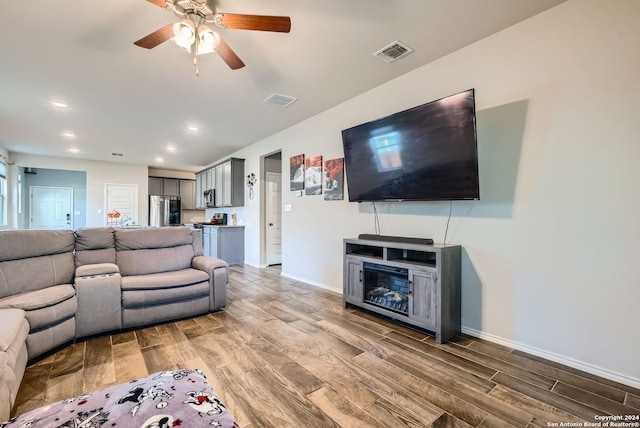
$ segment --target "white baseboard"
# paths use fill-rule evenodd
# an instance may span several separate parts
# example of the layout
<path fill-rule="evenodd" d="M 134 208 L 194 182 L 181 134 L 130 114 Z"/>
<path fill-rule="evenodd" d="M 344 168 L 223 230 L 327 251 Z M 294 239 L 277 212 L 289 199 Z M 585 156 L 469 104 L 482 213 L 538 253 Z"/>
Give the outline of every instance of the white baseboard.
<path fill-rule="evenodd" d="M 244 260 L 243 264 L 256 268 L 260 269 L 265 268 L 268 266 L 266 265 L 256 264 L 245 261 Z"/>
<path fill-rule="evenodd" d="M 552 361 L 604 378 L 636 388 L 640 388 L 640 379 L 624 375 L 568 357 L 541 349 L 506 339 L 484 332 L 463 326 L 461 329 L 463 333 L 521 351 Z"/>
<path fill-rule="evenodd" d="M 281 272 L 281 276 L 311 285 L 340 294 L 342 294 L 342 287 L 338 288 L 332 287 L 327 285 L 312 281 L 307 278 L 297 277 L 298 276 L 288 274 L 284 272 Z"/>

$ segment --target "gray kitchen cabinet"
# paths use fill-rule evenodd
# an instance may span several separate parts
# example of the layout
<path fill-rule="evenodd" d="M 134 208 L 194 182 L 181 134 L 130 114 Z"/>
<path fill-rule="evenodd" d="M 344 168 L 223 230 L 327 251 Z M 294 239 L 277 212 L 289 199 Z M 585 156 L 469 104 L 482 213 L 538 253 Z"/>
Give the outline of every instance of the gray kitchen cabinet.
<path fill-rule="evenodd" d="M 437 343 L 444 343 L 460 332 L 461 324 L 461 299 L 460 246 L 436 244 L 429 245 L 399 240 L 388 241 L 373 239 L 345 239 L 343 251 L 344 262 L 343 271 L 343 303 L 345 307 L 352 305 L 428 331 L 434 333 Z"/>
<path fill-rule="evenodd" d="M 149 177 L 148 180 L 148 194 L 151 195 L 163 195 L 163 178 L 159 177 Z"/>
<path fill-rule="evenodd" d="M 155 195 L 178 196 L 181 198 L 181 209 L 186 210 L 192 210 L 201 209 L 197 204 L 197 197 L 196 180 L 159 177 L 148 177 L 148 195 Z"/>
<path fill-rule="evenodd" d="M 203 194 L 204 190 L 206 190 L 203 185 L 204 177 L 204 173 L 200 172 L 196 174 L 195 187 L 195 209 L 205 209 Z"/>
<path fill-rule="evenodd" d="M 215 206 L 218 207 L 224 206 L 223 199 L 224 185 L 223 168 L 222 164 L 214 167 L 213 172 L 215 182 L 217 185 L 215 195 Z"/>
<path fill-rule="evenodd" d="M 212 228 L 204 226 L 202 230 L 203 242 L 203 252 L 204 256 L 212 257 L 211 256 L 211 229 Z"/>
<path fill-rule="evenodd" d="M 205 186 L 206 186 L 204 190 L 215 189 L 216 187 L 216 182 L 215 171 L 212 167 L 205 172 Z"/>
<path fill-rule="evenodd" d="M 220 189 L 219 206 L 233 207 L 244 206 L 244 159 L 232 158 L 216 166 L 216 181 L 217 185 L 216 189 Z M 218 201 L 218 194 L 216 198 Z"/>
<path fill-rule="evenodd" d="M 163 195 L 172 196 L 180 196 L 180 190 L 179 179 L 169 178 L 163 178 Z"/>
<path fill-rule="evenodd" d="M 180 190 L 179 188 L 179 193 L 181 200 L 181 206 L 183 210 L 196 210 L 195 202 L 195 198 L 196 194 L 195 189 L 195 181 L 191 180 L 181 179 L 179 182 Z"/>
<path fill-rule="evenodd" d="M 244 206 L 244 159 L 236 158 L 231 158 L 223 162 L 213 166 L 196 174 L 196 202 L 198 208 L 205 208 L 204 203 L 203 191 L 211 189 L 215 189 L 215 198 L 214 202 L 216 207 L 235 207 Z M 198 190 L 198 182 L 200 183 Z"/>
<path fill-rule="evenodd" d="M 235 187 L 242 188 L 242 182 L 239 187 L 234 182 L 234 178 L 232 174 L 234 170 L 232 167 L 232 161 L 228 161 L 222 164 L 222 175 L 223 179 L 222 188 L 222 206 L 233 206 L 234 198 L 233 191 Z M 236 163 L 235 168 L 238 169 L 238 165 Z M 244 173 L 244 169 L 242 172 Z"/>
<path fill-rule="evenodd" d="M 180 196 L 179 180 L 174 178 L 152 177 L 148 177 L 148 191 L 149 195 L 159 195 L 176 196 Z"/>
<path fill-rule="evenodd" d="M 203 245 L 204 255 L 224 260 L 231 265 L 236 264 L 242 264 L 244 261 L 244 226 L 204 226 L 203 228 Z"/>

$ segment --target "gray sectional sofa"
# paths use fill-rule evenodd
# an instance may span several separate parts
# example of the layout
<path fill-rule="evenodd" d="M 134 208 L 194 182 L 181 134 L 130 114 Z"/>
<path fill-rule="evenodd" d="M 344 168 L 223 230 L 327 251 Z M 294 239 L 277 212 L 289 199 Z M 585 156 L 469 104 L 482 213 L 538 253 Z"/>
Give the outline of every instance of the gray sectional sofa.
<path fill-rule="evenodd" d="M 219 310 L 226 306 L 226 294 L 229 278 L 229 265 L 222 260 L 203 256 L 200 232 L 183 227 L 132 229 L 96 228 L 72 230 L 16 230 L 0 232 L 0 421 L 8 419 L 28 361 L 80 338 L 182 318 Z"/>

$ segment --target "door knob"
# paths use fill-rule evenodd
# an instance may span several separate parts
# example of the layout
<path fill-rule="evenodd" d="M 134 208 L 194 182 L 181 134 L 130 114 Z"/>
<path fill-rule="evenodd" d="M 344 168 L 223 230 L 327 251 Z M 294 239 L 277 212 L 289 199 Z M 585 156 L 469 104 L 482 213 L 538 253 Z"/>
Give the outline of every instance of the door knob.
<path fill-rule="evenodd" d="M 274 226 L 274 223 L 269 223 L 269 226 Z"/>

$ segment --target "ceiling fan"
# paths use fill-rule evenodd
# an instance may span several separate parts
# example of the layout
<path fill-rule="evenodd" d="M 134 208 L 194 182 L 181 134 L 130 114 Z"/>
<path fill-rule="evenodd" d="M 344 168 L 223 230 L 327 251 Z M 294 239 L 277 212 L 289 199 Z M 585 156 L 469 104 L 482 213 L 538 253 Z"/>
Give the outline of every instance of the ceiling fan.
<path fill-rule="evenodd" d="M 196 68 L 196 75 L 199 75 L 197 60 L 199 55 L 215 52 L 220 56 L 231 69 L 235 70 L 246 66 L 243 62 L 222 38 L 207 25 L 213 24 L 221 28 L 278 32 L 289 33 L 291 26 L 290 17 L 282 16 L 250 15 L 245 14 L 217 13 L 215 9 L 207 4 L 207 0 L 146 0 L 149 2 L 174 13 L 181 20 L 176 23 L 167 25 L 138 40 L 133 44 L 147 49 L 151 49 L 170 39 L 183 49 L 194 55 L 194 64 Z"/>

